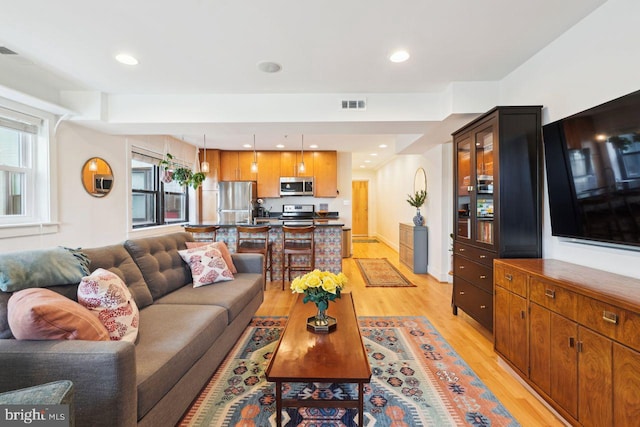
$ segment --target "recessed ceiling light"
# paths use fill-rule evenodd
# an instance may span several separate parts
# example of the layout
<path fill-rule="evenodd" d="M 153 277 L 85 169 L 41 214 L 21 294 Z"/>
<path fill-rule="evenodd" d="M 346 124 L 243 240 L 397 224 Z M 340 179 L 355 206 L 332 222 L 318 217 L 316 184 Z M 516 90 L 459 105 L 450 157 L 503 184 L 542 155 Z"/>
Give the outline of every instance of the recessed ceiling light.
<path fill-rule="evenodd" d="M 372 161 L 370 160 L 364 160 L 365 163 L 369 163 Z"/>
<path fill-rule="evenodd" d="M 248 144 L 243 144 L 243 147 L 246 148 L 251 148 L 252 146 L 253 145 L 246 143 Z"/>
<path fill-rule="evenodd" d="M 385 144 L 381 144 L 380 143 L 379 148 L 385 148 L 388 146 Z"/>
<path fill-rule="evenodd" d="M 281 65 L 275 62 L 269 61 L 262 61 L 257 64 L 258 69 L 263 72 L 268 73 L 276 73 L 280 71 L 281 71 L 282 67 Z"/>
<path fill-rule="evenodd" d="M 395 63 L 405 62 L 405 61 L 409 59 L 410 56 L 408 52 L 404 50 L 399 50 L 395 52 L 389 57 L 389 60 Z"/>
<path fill-rule="evenodd" d="M 360 168 L 366 168 L 366 166 L 364 165 L 360 165 Z"/>
<path fill-rule="evenodd" d="M 369 155 L 373 156 L 377 156 L 379 154 L 375 153 L 372 153 Z"/>
<path fill-rule="evenodd" d="M 136 58 L 131 55 L 123 53 L 122 53 L 115 56 L 115 59 L 119 62 L 126 65 L 137 65 L 139 62 Z"/>
<path fill-rule="evenodd" d="M 318 145 L 316 144 L 312 144 L 308 147 L 310 148 L 314 148 L 312 149 L 318 148 Z"/>
<path fill-rule="evenodd" d="M 278 144 L 277 143 L 276 148 L 283 148 L 286 147 L 282 144 Z"/>

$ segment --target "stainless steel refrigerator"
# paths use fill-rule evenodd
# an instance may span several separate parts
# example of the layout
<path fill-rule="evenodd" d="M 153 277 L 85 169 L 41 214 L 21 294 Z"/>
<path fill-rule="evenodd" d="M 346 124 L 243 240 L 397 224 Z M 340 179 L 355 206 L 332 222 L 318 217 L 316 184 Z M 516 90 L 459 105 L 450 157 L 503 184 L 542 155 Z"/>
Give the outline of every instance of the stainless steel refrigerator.
<path fill-rule="evenodd" d="M 218 200 L 218 222 L 222 224 L 249 224 L 253 222 L 254 210 L 256 205 L 257 185 L 256 181 L 242 181 L 226 182 L 224 181 L 219 183 Z"/>

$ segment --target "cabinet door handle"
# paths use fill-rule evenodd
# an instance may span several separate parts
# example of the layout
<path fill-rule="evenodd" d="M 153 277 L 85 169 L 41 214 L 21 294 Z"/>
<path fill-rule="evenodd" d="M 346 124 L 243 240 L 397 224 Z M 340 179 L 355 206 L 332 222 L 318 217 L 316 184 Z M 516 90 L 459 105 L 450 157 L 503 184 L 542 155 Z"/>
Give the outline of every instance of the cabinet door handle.
<path fill-rule="evenodd" d="M 524 310 L 522 311 L 521 312 L 521 319 L 525 319 L 525 315 L 526 315 Z"/>
<path fill-rule="evenodd" d="M 604 310 L 603 313 L 602 317 L 604 321 L 614 324 L 618 324 L 618 316 L 616 313 Z"/>
<path fill-rule="evenodd" d="M 572 348 L 575 346 L 575 341 L 574 337 L 569 337 L 568 340 L 568 345 L 571 349 Z"/>
<path fill-rule="evenodd" d="M 480 275 L 480 277 L 479 275 L 480 279 L 486 279 L 486 275 Z"/>
<path fill-rule="evenodd" d="M 578 341 L 576 347 L 578 353 L 584 352 L 583 351 L 583 343 L 582 341 Z"/>
<path fill-rule="evenodd" d="M 547 289 L 545 291 L 545 296 L 549 297 L 550 298 L 555 299 L 555 290 Z"/>
<path fill-rule="evenodd" d="M 472 192 L 474 187 L 472 186 L 467 186 L 467 190 L 468 192 Z"/>
<path fill-rule="evenodd" d="M 482 309 L 486 309 L 486 305 L 481 305 L 480 308 Z"/>
<path fill-rule="evenodd" d="M 463 248 L 459 248 L 459 252 L 463 252 L 466 250 Z"/>
<path fill-rule="evenodd" d="M 480 260 L 481 259 L 485 259 L 486 257 L 486 255 L 479 255 Z"/>
<path fill-rule="evenodd" d="M 460 265 L 459 268 L 460 269 L 462 270 L 466 268 L 465 267 L 464 265 Z"/>
<path fill-rule="evenodd" d="M 506 274 L 505 276 L 506 280 L 511 281 L 513 280 L 513 276 L 510 274 Z"/>
<path fill-rule="evenodd" d="M 464 295 L 466 293 L 464 291 L 460 291 L 459 293 L 460 295 Z"/>

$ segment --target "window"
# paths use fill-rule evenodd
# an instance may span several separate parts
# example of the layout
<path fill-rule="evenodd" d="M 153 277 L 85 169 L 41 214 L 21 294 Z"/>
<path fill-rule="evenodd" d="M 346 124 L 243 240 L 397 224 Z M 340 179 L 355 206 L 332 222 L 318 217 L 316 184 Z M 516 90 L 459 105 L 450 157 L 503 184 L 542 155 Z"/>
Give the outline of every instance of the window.
<path fill-rule="evenodd" d="M 161 156 L 135 147 L 132 153 L 131 170 L 132 196 L 132 223 L 134 228 L 162 225 L 166 224 L 186 222 L 188 217 L 188 189 L 174 181 L 167 183 L 162 180 L 161 170 L 158 164 Z"/>
<path fill-rule="evenodd" d="M 48 161 L 48 138 L 38 136 L 47 134 L 43 130 L 43 119 L 6 108 L 0 106 L 0 224 L 6 225 L 44 222 L 49 219 L 49 207 L 44 194 L 48 194 L 48 186 L 46 175 L 38 172 L 37 166 L 39 157 L 41 165 L 44 160 Z"/>

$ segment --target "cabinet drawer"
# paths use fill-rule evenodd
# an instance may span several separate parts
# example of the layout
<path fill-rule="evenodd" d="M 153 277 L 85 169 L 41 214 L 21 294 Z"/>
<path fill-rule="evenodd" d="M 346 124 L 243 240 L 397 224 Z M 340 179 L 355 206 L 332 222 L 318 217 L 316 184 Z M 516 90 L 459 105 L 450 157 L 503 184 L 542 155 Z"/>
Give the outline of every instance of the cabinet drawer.
<path fill-rule="evenodd" d="M 400 224 L 399 229 L 399 233 L 400 243 L 412 247 L 414 246 L 414 238 L 413 227 L 404 224 Z"/>
<path fill-rule="evenodd" d="M 578 295 L 554 284 L 537 278 L 531 278 L 530 283 L 530 291 L 529 296 L 530 300 L 557 313 L 567 317 L 573 320 L 577 320 L 578 304 Z"/>
<path fill-rule="evenodd" d="M 514 268 L 506 266 L 500 263 L 495 263 L 494 272 L 495 281 L 496 285 L 500 286 L 523 297 L 527 298 L 527 277 L 526 273 Z"/>
<path fill-rule="evenodd" d="M 493 294 L 484 291 L 470 283 L 457 277 L 454 281 L 454 293 L 453 297 L 455 305 L 488 329 L 493 331 Z"/>
<path fill-rule="evenodd" d="M 454 275 L 458 277 L 462 278 L 488 292 L 493 293 L 493 272 L 491 268 L 481 264 L 473 262 L 462 256 L 456 255 L 454 258 Z"/>
<path fill-rule="evenodd" d="M 579 312 L 578 310 L 579 322 L 583 325 L 636 350 L 640 350 L 640 318 L 639 314 L 584 296 L 580 295 L 578 301 Z"/>
<path fill-rule="evenodd" d="M 456 242 L 454 245 L 454 253 L 465 257 L 471 260 L 488 266 L 493 268 L 493 261 L 495 257 L 495 253 L 491 252 L 468 245 L 463 244 Z"/>

